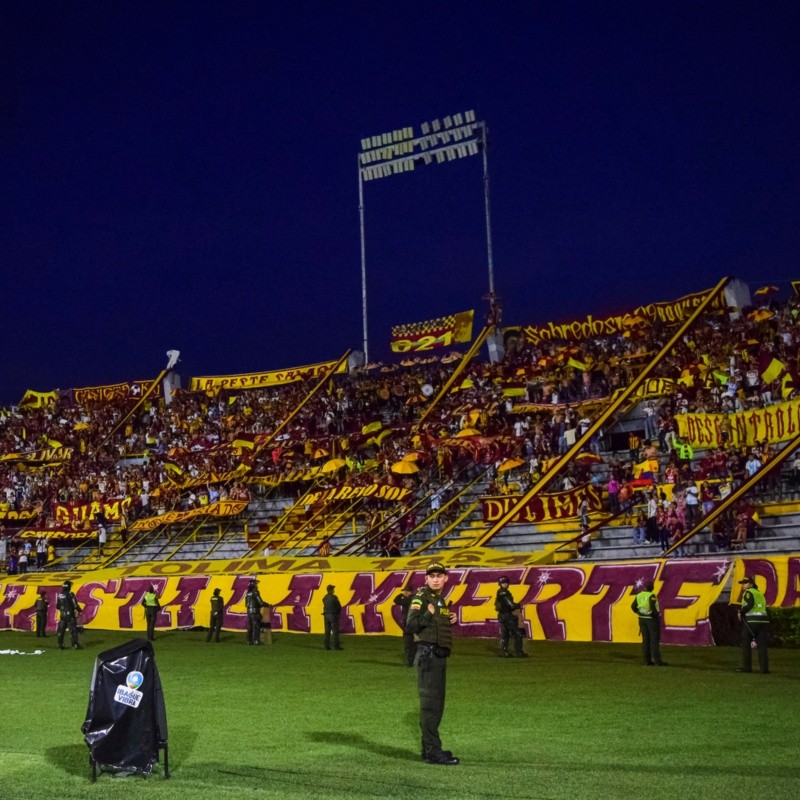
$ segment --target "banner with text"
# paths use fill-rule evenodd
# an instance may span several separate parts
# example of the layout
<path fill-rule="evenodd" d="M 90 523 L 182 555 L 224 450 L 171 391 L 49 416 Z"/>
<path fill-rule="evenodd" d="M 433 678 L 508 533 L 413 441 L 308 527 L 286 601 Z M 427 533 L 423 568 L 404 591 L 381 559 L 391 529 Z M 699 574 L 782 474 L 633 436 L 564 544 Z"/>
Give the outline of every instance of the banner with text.
<path fill-rule="evenodd" d="M 553 341 L 578 341 L 628 332 L 637 328 L 648 328 L 658 321 L 668 325 L 679 324 L 686 320 L 706 298 L 708 290 L 686 296 L 674 301 L 657 303 L 641 306 L 634 311 L 597 319 L 590 314 L 585 318 L 559 324 L 552 322 L 541 325 L 528 325 L 521 328 L 527 342 L 533 345 Z M 724 293 L 719 293 L 712 303 L 710 311 L 723 310 L 726 306 Z"/>
<path fill-rule="evenodd" d="M 223 389 L 236 390 L 262 388 L 283 385 L 299 381 L 319 378 L 332 369 L 336 365 L 337 361 L 330 361 L 311 365 L 264 372 L 231 375 L 195 377 L 191 379 L 189 391 L 196 391 L 217 392 Z M 338 368 L 337 373 L 344 373 L 347 369 L 346 361 Z"/>
<path fill-rule="evenodd" d="M 556 493 L 543 493 L 528 501 L 507 524 L 525 524 L 574 518 L 578 516 L 580 506 L 585 498 L 588 503 L 588 512 L 603 510 L 602 489 L 586 482 L 568 491 Z M 519 500 L 519 496 L 490 496 L 481 498 L 483 519 L 486 523 L 493 523 L 502 517 Z"/>
<path fill-rule="evenodd" d="M 472 341 L 474 310 L 469 310 L 444 317 L 426 321 L 393 326 L 391 330 L 391 351 L 399 353 L 425 351 Z"/>
<path fill-rule="evenodd" d="M 138 520 L 130 525 L 130 530 L 136 533 L 150 531 L 165 525 L 182 522 L 204 516 L 213 517 L 220 517 L 235 516 L 247 509 L 248 501 L 226 500 L 213 503 L 186 511 L 171 511 L 161 515 Z"/>
<path fill-rule="evenodd" d="M 225 601 L 223 628 L 230 630 L 246 630 L 245 595 L 250 578 L 260 573 L 262 597 L 271 605 L 272 630 L 319 634 L 323 632 L 322 601 L 326 586 L 331 583 L 342 602 L 341 631 L 356 634 L 401 634 L 399 610 L 392 600 L 406 584 L 415 589 L 424 583 L 424 569 L 429 559 L 361 559 L 379 567 L 332 572 L 327 566 L 335 559 L 287 559 L 306 563 L 303 569 L 281 569 L 281 559 L 252 559 L 238 562 L 160 562 L 89 573 L 35 574 L 9 577 L 0 582 L 0 629 L 31 630 L 37 592 L 44 591 L 50 599 L 48 628 L 56 627 L 56 597 L 64 577 L 70 577 L 83 610 L 81 622 L 88 629 L 143 631 L 145 624 L 141 600 L 151 584 L 155 586 L 162 606 L 156 622 L 160 629 L 188 628 L 209 623 L 210 600 L 214 589 L 219 588 Z M 729 559 L 642 560 L 629 563 L 574 564 L 551 566 L 516 564 L 498 552 L 496 566 L 450 566 L 445 598 L 457 616 L 456 636 L 496 637 L 499 631 L 494 604 L 499 576 L 509 576 L 513 597 L 523 607 L 525 628 L 531 638 L 564 641 L 639 642 L 638 620 L 629 607 L 634 596 L 647 582 L 654 581 L 662 614 L 662 644 L 713 645 L 708 612 L 728 581 L 733 564 Z M 746 566 L 735 565 L 735 574 L 757 574 L 765 580 L 769 604 L 779 606 L 799 606 L 800 555 L 775 558 L 749 559 Z"/>
<path fill-rule="evenodd" d="M 736 447 L 752 446 L 759 442 L 778 443 L 791 440 L 800 433 L 800 400 L 773 404 L 765 408 L 727 414 L 679 414 L 675 416 L 678 426 L 678 435 L 694 447 L 702 448 L 717 447 L 726 442 L 723 432 L 727 433 L 727 443 Z"/>
<path fill-rule="evenodd" d="M 54 514 L 57 525 L 63 528 L 70 528 L 74 530 L 91 525 L 94 521 L 96 515 L 102 511 L 109 523 L 121 522 L 123 509 L 127 510 L 131 506 L 132 498 L 127 496 L 123 498 L 115 498 L 83 503 L 62 503 L 58 502 L 54 504 Z"/>
<path fill-rule="evenodd" d="M 152 390 L 151 397 L 156 397 L 160 395 L 161 389 L 160 385 L 154 387 L 154 380 L 140 380 L 107 385 L 72 389 L 72 395 L 75 403 L 83 405 L 98 402 L 107 402 L 115 400 L 128 399 L 138 400 Z"/>

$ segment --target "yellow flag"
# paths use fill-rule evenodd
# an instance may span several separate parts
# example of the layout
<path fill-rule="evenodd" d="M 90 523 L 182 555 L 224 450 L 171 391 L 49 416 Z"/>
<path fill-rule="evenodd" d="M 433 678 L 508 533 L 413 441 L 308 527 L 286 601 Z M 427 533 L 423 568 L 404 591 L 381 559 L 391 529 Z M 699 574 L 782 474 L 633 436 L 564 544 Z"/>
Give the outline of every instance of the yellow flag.
<path fill-rule="evenodd" d="M 778 378 L 778 377 L 785 368 L 785 364 L 778 360 L 773 358 L 768 366 L 762 374 L 762 378 L 767 385 Z"/>

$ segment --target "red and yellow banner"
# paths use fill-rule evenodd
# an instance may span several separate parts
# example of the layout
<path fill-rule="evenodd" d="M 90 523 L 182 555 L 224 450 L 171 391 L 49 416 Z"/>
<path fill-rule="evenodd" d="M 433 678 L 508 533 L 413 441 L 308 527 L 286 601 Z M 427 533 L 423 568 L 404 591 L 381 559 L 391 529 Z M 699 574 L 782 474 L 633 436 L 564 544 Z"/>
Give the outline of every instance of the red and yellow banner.
<path fill-rule="evenodd" d="M 800 431 L 800 399 L 786 402 L 774 404 L 765 408 L 727 414 L 676 414 L 679 436 L 694 447 L 702 448 L 717 447 L 724 443 L 723 431 L 727 431 L 729 444 L 737 447 L 752 446 L 759 442 L 779 443 L 793 439 Z"/>
<path fill-rule="evenodd" d="M 312 365 L 263 372 L 231 375 L 196 377 L 192 378 L 190 384 L 190 391 L 205 391 L 217 392 L 222 389 L 235 390 L 261 388 L 289 384 L 297 381 L 318 378 L 331 370 L 337 362 L 333 360 Z M 336 372 L 341 373 L 347 371 L 347 365 L 345 361 Z"/>
<path fill-rule="evenodd" d="M 596 318 L 590 315 L 584 318 L 565 323 L 550 322 L 543 325 L 528 325 L 521 328 L 527 341 L 533 345 L 553 341 L 580 341 L 602 336 L 624 333 L 640 328 L 648 328 L 658 321 L 670 325 L 678 324 L 686 320 L 704 300 L 709 292 L 705 291 L 686 296 L 674 301 L 657 303 L 641 306 L 634 311 L 602 318 Z M 726 307 L 724 293 L 720 293 L 713 302 L 710 310 L 722 310 Z"/>
<path fill-rule="evenodd" d="M 37 509 L 31 509 L 18 511 L 5 507 L 7 508 L 0 508 L 0 523 L 7 522 L 27 521 L 36 517 L 41 512 Z"/>
<path fill-rule="evenodd" d="M 425 351 L 470 342 L 472 337 L 474 310 L 470 310 L 444 317 L 426 321 L 393 326 L 391 330 L 391 351 L 399 353 Z"/>
<path fill-rule="evenodd" d="M 525 524 L 574 518 L 578 516 L 579 507 L 585 498 L 588 502 L 588 511 L 603 511 L 602 493 L 600 489 L 592 484 L 586 483 L 564 492 L 554 493 L 543 493 L 529 500 L 507 524 Z M 492 523 L 503 517 L 518 500 L 519 496 L 492 496 L 481 498 L 483 522 Z"/>
<path fill-rule="evenodd" d="M 95 538 L 98 533 L 94 530 L 67 530 L 55 528 L 33 529 L 27 528 L 14 536 L 17 538 L 34 540 L 42 537 L 54 544 L 65 544 L 76 543 L 89 540 Z"/>
<path fill-rule="evenodd" d="M 158 396 L 161 390 L 160 386 L 153 386 L 154 380 L 140 380 L 114 384 L 73 389 L 72 393 L 75 402 L 82 405 L 97 402 L 105 402 L 123 399 L 139 399 L 152 390 L 152 396 Z"/>
<path fill-rule="evenodd" d="M 144 532 L 154 530 L 161 526 L 190 520 L 201 516 L 218 517 L 234 516 L 243 512 L 247 507 L 249 501 L 239 501 L 227 500 L 217 502 L 186 511 L 173 511 L 154 517 L 138 520 L 131 525 L 129 529 L 134 532 Z"/>
<path fill-rule="evenodd" d="M 129 509 L 133 498 L 127 496 L 123 498 L 118 498 L 82 503 L 55 503 L 54 508 L 54 514 L 57 525 L 63 528 L 71 528 L 75 530 L 92 524 L 96 515 L 102 511 L 109 523 L 121 522 L 123 509 Z"/>
<path fill-rule="evenodd" d="M 64 579 L 69 576 L 83 610 L 82 623 L 87 629 L 145 630 L 141 599 L 152 583 L 163 604 L 156 623 L 161 630 L 208 625 L 212 590 L 219 588 L 225 601 L 224 628 L 243 632 L 246 627 L 245 593 L 251 576 L 260 575 L 261 594 L 270 605 L 273 630 L 303 633 L 323 633 L 322 600 L 327 585 L 332 584 L 343 604 L 341 631 L 354 634 L 401 634 L 399 608 L 392 601 L 402 586 L 421 587 L 429 557 L 396 559 L 348 558 L 284 559 L 275 557 L 230 561 L 162 562 L 87 573 L 36 573 L 6 578 L 0 585 L 0 629 L 31 630 L 37 592 L 44 591 L 50 597 L 49 628 L 56 627 L 55 598 Z M 711 645 L 712 641 L 709 612 L 729 580 L 732 567 L 736 576 L 755 573 L 770 606 L 800 606 L 800 556 L 748 559 L 746 564 L 726 559 L 642 560 L 631 562 L 545 566 L 535 563 L 535 554 L 514 554 L 478 549 L 470 551 L 455 551 L 449 556 L 446 598 L 457 618 L 455 635 L 493 637 L 499 633 L 494 602 L 500 575 L 509 577 L 513 596 L 523 607 L 523 622 L 531 638 L 559 641 L 639 642 L 638 619 L 630 608 L 633 597 L 648 581 L 654 581 L 662 614 L 662 644 Z"/>

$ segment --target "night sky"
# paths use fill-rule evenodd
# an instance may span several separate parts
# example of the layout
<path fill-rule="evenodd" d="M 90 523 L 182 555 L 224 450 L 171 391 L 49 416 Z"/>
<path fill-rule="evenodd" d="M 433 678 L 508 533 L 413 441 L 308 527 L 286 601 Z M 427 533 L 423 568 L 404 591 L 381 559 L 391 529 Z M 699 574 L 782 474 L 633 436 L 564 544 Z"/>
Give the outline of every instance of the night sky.
<path fill-rule="evenodd" d="M 496 288 L 505 305 L 505 324 L 525 324 L 619 311 L 705 289 L 727 274 L 757 286 L 800 278 L 798 176 L 800 3 L 792 2 L 235 2 L 46 2 L 7 0 L 0 5 L 0 253 L 4 331 L 0 403 L 17 402 L 28 387 L 40 391 L 154 377 L 166 363 L 165 350 L 181 349 L 181 374 L 200 375 L 268 370 L 329 360 L 361 345 L 361 287 L 356 159 L 362 137 L 472 109 L 488 124 Z M 488 285 L 480 158 L 472 157 L 365 184 L 366 238 L 371 357 L 387 358 L 390 326 L 475 308 L 483 320 Z"/>

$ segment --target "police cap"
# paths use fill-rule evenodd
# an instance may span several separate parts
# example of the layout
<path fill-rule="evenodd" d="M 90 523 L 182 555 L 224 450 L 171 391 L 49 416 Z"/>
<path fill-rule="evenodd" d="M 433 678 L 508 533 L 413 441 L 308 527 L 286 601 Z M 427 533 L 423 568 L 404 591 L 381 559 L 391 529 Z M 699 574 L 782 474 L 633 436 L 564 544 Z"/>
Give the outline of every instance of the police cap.
<path fill-rule="evenodd" d="M 426 571 L 426 575 L 428 575 L 436 573 L 447 574 L 447 571 L 443 564 L 439 562 L 432 562 L 427 566 Z"/>

